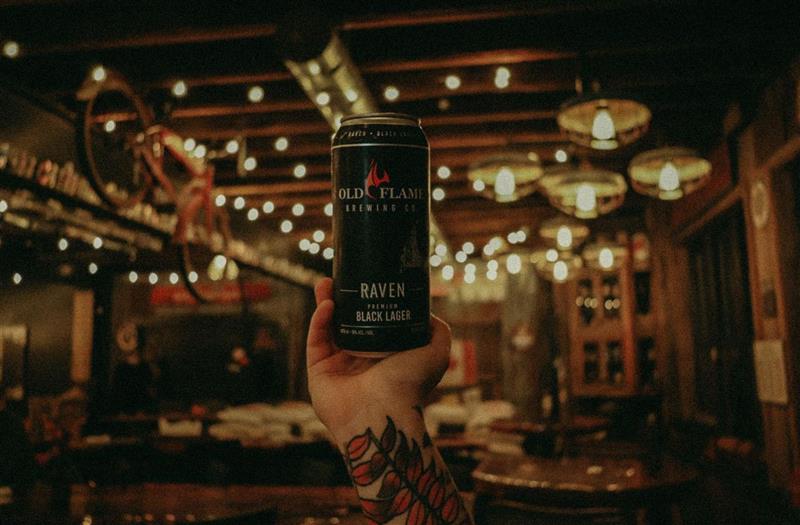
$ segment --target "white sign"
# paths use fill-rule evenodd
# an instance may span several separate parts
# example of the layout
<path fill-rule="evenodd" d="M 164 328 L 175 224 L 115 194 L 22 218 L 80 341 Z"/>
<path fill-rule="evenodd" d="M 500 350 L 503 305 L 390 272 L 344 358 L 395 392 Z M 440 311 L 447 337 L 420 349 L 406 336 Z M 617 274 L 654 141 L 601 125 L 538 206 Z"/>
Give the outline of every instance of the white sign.
<path fill-rule="evenodd" d="M 757 387 L 759 400 L 765 403 L 772 403 L 784 405 L 788 404 L 788 395 L 783 353 L 783 342 L 779 340 L 756 340 L 754 344 L 754 358 Z"/>

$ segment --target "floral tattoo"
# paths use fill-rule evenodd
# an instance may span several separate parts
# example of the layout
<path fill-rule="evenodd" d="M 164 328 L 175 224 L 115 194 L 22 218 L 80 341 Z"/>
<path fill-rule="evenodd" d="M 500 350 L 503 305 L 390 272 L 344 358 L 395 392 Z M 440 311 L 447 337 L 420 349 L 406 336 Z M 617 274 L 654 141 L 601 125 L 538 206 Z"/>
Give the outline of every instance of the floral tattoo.
<path fill-rule="evenodd" d="M 457 490 L 446 491 L 453 485 L 448 472 L 436 463 L 435 458 L 431 458 L 426 467 L 419 444 L 413 439 L 409 441 L 403 432 L 397 430 L 392 419 L 387 416 L 387 425 L 379 439 L 370 427 L 362 434 L 355 436 L 346 445 L 345 460 L 353 482 L 360 487 L 366 487 L 380 479 L 381 483 L 375 499 L 361 497 L 362 508 L 370 523 L 382 524 L 407 513 L 406 525 L 441 524 L 472 524 Z"/>

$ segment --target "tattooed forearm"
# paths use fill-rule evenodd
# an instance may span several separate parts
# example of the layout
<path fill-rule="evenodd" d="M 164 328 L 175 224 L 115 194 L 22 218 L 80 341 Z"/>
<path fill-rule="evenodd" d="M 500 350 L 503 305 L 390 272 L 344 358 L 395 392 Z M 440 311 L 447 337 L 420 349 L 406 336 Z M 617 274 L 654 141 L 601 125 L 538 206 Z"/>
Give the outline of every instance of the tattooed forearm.
<path fill-rule="evenodd" d="M 359 492 L 364 513 L 372 523 L 385 524 L 397 518 L 408 525 L 427 524 L 471 524 L 472 520 L 466 510 L 456 487 L 426 433 L 422 434 L 423 447 L 412 437 L 397 429 L 392 418 L 387 416 L 385 429 L 378 438 L 371 428 L 351 439 L 346 445 L 344 455 L 348 470 Z"/>

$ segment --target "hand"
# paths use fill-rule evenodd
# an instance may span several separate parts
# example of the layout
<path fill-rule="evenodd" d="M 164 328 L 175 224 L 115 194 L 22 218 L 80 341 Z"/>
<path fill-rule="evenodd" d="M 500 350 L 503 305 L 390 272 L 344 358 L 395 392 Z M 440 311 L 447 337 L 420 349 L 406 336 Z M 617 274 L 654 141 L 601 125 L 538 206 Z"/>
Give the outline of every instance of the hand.
<path fill-rule="evenodd" d="M 407 410 L 422 403 L 426 396 L 438 383 L 448 366 L 451 339 L 449 327 L 438 318 L 431 316 L 432 336 L 431 343 L 424 347 L 398 352 L 381 359 L 359 357 L 343 352 L 335 346 L 332 339 L 331 324 L 334 306 L 332 299 L 332 279 L 326 278 L 318 283 L 315 289 L 317 307 L 311 319 L 307 342 L 307 364 L 309 388 L 313 405 L 320 419 L 336 437 L 347 436 L 352 427 L 356 428 L 372 414 L 381 414 L 380 421 L 385 419 L 384 414 L 391 414 L 400 409 Z"/>

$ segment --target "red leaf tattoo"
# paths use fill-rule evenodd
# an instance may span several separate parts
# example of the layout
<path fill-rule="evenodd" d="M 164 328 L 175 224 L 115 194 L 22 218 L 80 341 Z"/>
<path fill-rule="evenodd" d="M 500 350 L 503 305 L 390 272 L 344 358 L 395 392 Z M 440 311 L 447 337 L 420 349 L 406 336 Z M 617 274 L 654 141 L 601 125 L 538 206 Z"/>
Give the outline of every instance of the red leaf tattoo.
<path fill-rule="evenodd" d="M 419 478 L 422 472 L 423 467 L 421 453 L 418 445 L 414 441 L 410 456 L 409 463 L 406 472 L 407 477 L 413 482 L 416 482 Z"/>
<path fill-rule="evenodd" d="M 350 461 L 355 461 L 362 457 L 369 447 L 370 443 L 370 439 L 369 432 L 367 432 L 351 439 L 347 446 L 347 451 Z"/>
<path fill-rule="evenodd" d="M 382 435 L 380 440 L 381 446 L 385 451 L 391 451 L 394 447 L 396 439 L 396 429 L 392 419 L 387 417 L 387 426 Z"/>
<path fill-rule="evenodd" d="M 377 496 L 380 498 L 392 498 L 399 492 L 401 485 L 401 480 L 397 473 L 393 470 L 388 472 L 384 478 L 380 489 Z"/>
<path fill-rule="evenodd" d="M 413 499 L 413 495 L 409 489 L 405 488 L 399 491 L 392 501 L 391 505 L 390 510 L 393 516 L 399 515 L 403 513 L 407 510 Z"/>
<path fill-rule="evenodd" d="M 427 512 L 425 507 L 421 500 L 417 500 L 412 506 L 408 516 L 407 525 L 423 525 L 425 520 L 427 516 Z"/>
<path fill-rule="evenodd" d="M 453 493 L 446 499 L 442 508 L 442 517 L 449 523 L 453 521 L 457 516 L 459 508 L 459 502 L 456 493 Z"/>

